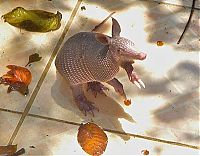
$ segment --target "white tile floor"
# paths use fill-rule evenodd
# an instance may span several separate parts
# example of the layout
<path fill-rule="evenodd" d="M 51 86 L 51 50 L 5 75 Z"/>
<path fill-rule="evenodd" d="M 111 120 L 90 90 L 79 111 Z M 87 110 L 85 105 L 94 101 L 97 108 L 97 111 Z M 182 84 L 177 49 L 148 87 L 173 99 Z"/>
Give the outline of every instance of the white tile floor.
<path fill-rule="evenodd" d="M 108 2 L 104 0 L 97 1 L 83 0 L 81 4 L 76 9 L 75 6 L 78 1 L 69 0 L 64 2 L 60 0 L 54 1 L 35 1 L 32 3 L 23 0 L 17 1 L 0 1 L 0 15 L 4 14 L 17 6 L 21 6 L 31 9 L 44 9 L 53 12 L 60 11 L 63 15 L 62 25 L 59 30 L 52 32 L 43 34 L 20 31 L 1 20 L 0 25 L 0 76 L 7 72 L 6 65 L 10 64 L 14 64 L 23 66 L 27 63 L 29 55 L 36 52 L 43 57 L 42 61 L 32 64 L 29 68 L 33 76 L 33 80 L 30 86 L 30 94 L 25 98 L 15 91 L 10 94 L 6 93 L 7 87 L 1 85 L 0 90 L 0 145 L 6 145 L 9 141 L 14 144 L 18 144 L 19 148 L 24 147 L 27 155 L 37 154 L 42 155 L 75 154 L 85 154 L 77 143 L 76 138 L 78 126 L 68 123 L 63 123 L 66 121 L 78 123 L 93 121 L 104 128 L 144 136 L 152 137 L 155 141 L 127 136 L 107 132 L 109 139 L 108 147 L 105 154 L 140 154 L 141 150 L 148 149 L 151 154 L 156 154 L 160 155 L 167 154 L 198 154 L 199 144 L 199 54 L 200 47 L 199 44 L 199 38 L 200 34 L 198 29 L 199 15 L 199 10 L 195 10 L 191 24 L 182 41 L 179 45 L 176 44 L 182 32 L 190 12 L 190 8 L 186 8 L 180 5 L 188 5 L 189 1 L 177 1 L 176 5 L 171 1 L 166 1 L 168 4 L 152 1 L 122 0 L 117 3 L 111 0 Z M 111 88 L 107 93 L 109 97 L 99 96 L 95 99 L 90 93 L 86 93 L 90 100 L 95 101 L 95 105 L 99 108 L 100 112 L 95 112 L 95 117 L 88 115 L 86 118 L 75 106 L 69 86 L 56 71 L 53 61 L 48 72 L 47 68 L 47 64 L 49 60 L 54 58 L 50 55 L 55 51 L 55 46 L 59 47 L 61 34 L 66 34 L 65 40 L 74 34 L 80 31 L 90 31 L 112 11 L 117 11 L 113 16 L 119 21 L 122 29 L 121 35 L 134 41 L 139 50 L 146 52 L 148 56 L 146 60 L 136 62 L 135 67 L 136 71 L 140 76 L 146 85 L 146 89 L 139 90 L 136 86 L 130 83 L 124 71 L 121 70 L 117 76 L 123 84 L 128 97 L 132 99 L 132 105 L 127 107 Z M 98 31 L 110 35 L 111 33 L 111 19 Z M 24 110 L 27 105 L 31 107 L 29 113 L 33 116 L 25 116 Z M 45 71 L 47 74 L 43 81 L 36 87 L 41 76 Z M 163 47 L 158 47 L 155 42 L 161 39 L 164 43 Z M 69 20 L 73 20 L 69 30 L 64 30 Z M 69 18 L 73 10 L 78 11 L 73 17 Z M 80 10 L 81 6 L 85 6 L 86 10 Z M 166 144 L 162 142 L 166 141 L 173 141 Z M 23 114 L 24 120 L 19 120 Z M 10 112 L 5 112 L 7 108 Z M 176 141 L 175 145 L 171 144 Z M 36 148 L 29 148 L 33 146 Z"/>

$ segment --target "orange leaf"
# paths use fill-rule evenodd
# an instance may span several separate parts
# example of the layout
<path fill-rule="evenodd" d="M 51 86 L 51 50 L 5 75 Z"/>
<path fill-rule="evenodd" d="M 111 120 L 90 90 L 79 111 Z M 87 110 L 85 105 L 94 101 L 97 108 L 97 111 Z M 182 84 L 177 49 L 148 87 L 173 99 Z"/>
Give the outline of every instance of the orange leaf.
<path fill-rule="evenodd" d="M 101 155 L 105 150 L 107 145 L 108 139 L 104 131 L 97 125 L 93 123 L 88 123 L 81 125 L 79 128 L 78 134 L 77 138 L 80 145 L 85 152 L 91 155 Z"/>
<path fill-rule="evenodd" d="M 7 68 L 12 69 L 6 74 L 4 75 L 8 76 L 8 75 L 12 77 L 10 80 L 14 82 L 22 82 L 26 84 L 27 85 L 29 85 L 32 79 L 32 76 L 30 71 L 26 68 L 18 66 L 12 65 L 8 65 Z"/>
<path fill-rule="evenodd" d="M 23 95 L 27 95 L 28 93 L 28 86 L 31 82 L 32 78 L 31 72 L 26 68 L 14 65 L 8 65 L 7 68 L 11 69 L 5 74 L 1 77 L 0 78 L 0 84 L 2 84 L 9 85 L 7 93 L 8 91 L 8 93 L 15 90 L 16 90 L 23 94 Z"/>

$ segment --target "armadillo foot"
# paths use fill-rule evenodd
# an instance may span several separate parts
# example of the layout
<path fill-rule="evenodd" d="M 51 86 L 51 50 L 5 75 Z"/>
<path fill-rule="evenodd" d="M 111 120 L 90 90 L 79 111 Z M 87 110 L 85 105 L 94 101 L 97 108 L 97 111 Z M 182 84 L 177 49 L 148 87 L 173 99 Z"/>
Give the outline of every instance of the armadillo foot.
<path fill-rule="evenodd" d="M 85 116 L 87 115 L 87 112 L 90 112 L 94 117 L 94 110 L 95 110 L 99 111 L 100 110 L 93 105 L 94 103 L 89 101 L 85 96 L 86 95 L 81 94 L 79 95 L 76 97 L 75 96 L 75 101 L 77 104 L 80 110 L 84 112 Z"/>
<path fill-rule="evenodd" d="M 121 96 L 125 99 L 123 100 L 126 100 L 126 95 L 124 91 L 123 86 L 120 82 L 118 82 L 120 81 L 115 78 L 113 78 L 113 79 L 107 82 L 109 84 L 114 87 L 115 91 Z"/>
<path fill-rule="evenodd" d="M 87 91 L 91 90 L 93 94 L 95 97 L 96 98 L 98 93 L 103 95 L 106 96 L 105 92 L 103 91 L 105 90 L 109 90 L 109 89 L 99 82 L 95 81 L 93 82 L 88 82 L 87 85 Z"/>

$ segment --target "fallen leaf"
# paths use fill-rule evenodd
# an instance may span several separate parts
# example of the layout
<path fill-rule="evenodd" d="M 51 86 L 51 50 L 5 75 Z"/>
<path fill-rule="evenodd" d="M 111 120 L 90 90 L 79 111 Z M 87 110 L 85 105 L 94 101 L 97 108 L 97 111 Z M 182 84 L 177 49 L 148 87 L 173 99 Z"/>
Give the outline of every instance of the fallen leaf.
<path fill-rule="evenodd" d="M 143 150 L 140 152 L 144 155 L 149 155 L 149 151 L 147 150 Z"/>
<path fill-rule="evenodd" d="M 38 53 L 35 53 L 29 56 L 29 60 L 25 67 L 31 63 L 39 61 L 43 58 L 41 57 L 40 57 Z"/>
<path fill-rule="evenodd" d="M 105 133 L 102 128 L 101 128 L 97 125 L 93 123 L 85 123 L 87 124 L 82 124 L 79 128 L 77 138 L 80 145 L 85 152 L 91 155 L 102 155 L 105 150 L 107 146 L 108 139 L 106 134 Z"/>
<path fill-rule="evenodd" d="M 0 155 L 9 155 L 9 156 L 14 154 L 17 150 L 17 145 L 9 145 L 5 146 L 0 146 Z"/>
<path fill-rule="evenodd" d="M 32 77 L 31 72 L 27 69 L 26 68 L 14 65 L 9 65 L 6 67 L 10 69 L 6 74 L 1 77 L 0 78 L 0 84 L 9 85 L 8 90 L 7 92 L 10 93 L 11 91 L 15 91 L 15 90 L 20 92 L 21 94 L 26 95 L 27 95 L 29 90 L 28 91 L 28 86 L 30 83 L 32 79 Z"/>
<path fill-rule="evenodd" d="M 7 22 L 12 25 L 19 28 L 24 29 L 28 31 L 37 32 L 47 32 L 59 29 L 61 25 L 60 20 L 61 22 L 62 16 L 62 14 L 58 11 L 57 10 L 57 14 L 41 10 L 27 10 L 21 7 L 18 7 L 9 12 L 1 17 Z"/>
<path fill-rule="evenodd" d="M 157 46 L 163 46 L 164 44 L 164 42 L 162 41 L 157 41 Z"/>
<path fill-rule="evenodd" d="M 124 104 L 127 106 L 131 105 L 131 99 L 126 99 L 125 101 L 124 99 Z"/>

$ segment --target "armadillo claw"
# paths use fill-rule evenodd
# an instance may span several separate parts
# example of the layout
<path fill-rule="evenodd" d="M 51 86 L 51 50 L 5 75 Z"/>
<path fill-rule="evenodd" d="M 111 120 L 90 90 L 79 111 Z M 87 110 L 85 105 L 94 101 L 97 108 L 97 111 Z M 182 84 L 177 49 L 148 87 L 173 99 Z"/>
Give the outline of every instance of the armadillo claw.
<path fill-rule="evenodd" d="M 141 87 L 139 83 L 140 82 L 134 81 L 134 83 L 140 90 L 141 88 Z"/>
<path fill-rule="evenodd" d="M 145 86 L 144 82 L 140 79 L 137 81 L 143 86 L 141 87 L 145 88 Z"/>
<path fill-rule="evenodd" d="M 145 86 L 144 82 L 140 79 L 139 80 L 135 81 L 137 80 L 133 81 L 136 86 L 140 89 L 141 89 L 141 85 L 144 89 L 145 87 Z"/>

